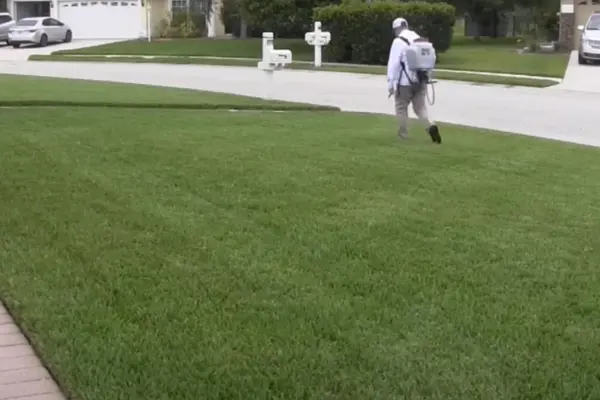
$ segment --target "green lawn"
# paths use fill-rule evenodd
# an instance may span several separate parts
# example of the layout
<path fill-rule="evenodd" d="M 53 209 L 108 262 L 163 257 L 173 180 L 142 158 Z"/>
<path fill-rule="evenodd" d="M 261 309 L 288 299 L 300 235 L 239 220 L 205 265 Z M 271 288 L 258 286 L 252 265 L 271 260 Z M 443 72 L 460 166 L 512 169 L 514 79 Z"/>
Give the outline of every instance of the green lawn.
<path fill-rule="evenodd" d="M 74 50 L 59 51 L 54 54 L 77 54 L 100 55 L 151 55 L 174 56 L 200 56 L 233 57 L 259 59 L 261 55 L 262 39 L 233 40 L 197 39 L 174 39 L 172 40 L 158 40 L 151 42 L 137 40 L 120 42 Z M 292 50 L 294 60 L 303 61 L 313 61 L 313 48 L 300 39 L 276 39 L 276 47 Z"/>
<path fill-rule="evenodd" d="M 257 98 L 210 92 L 182 89 L 168 88 L 145 85 L 137 85 L 77 80 L 72 80 L 37 77 L 6 75 L 0 74 L 0 104 L 7 104 L 32 101 L 39 102 L 68 102 L 81 104 L 98 103 L 138 105 L 150 105 L 158 107 L 185 106 L 203 106 L 207 108 L 224 106 L 265 109 L 326 108 L 299 103 L 265 100 Z"/>
<path fill-rule="evenodd" d="M 568 62 L 569 54 L 563 53 L 553 53 L 549 54 L 539 53 L 519 54 L 516 49 L 523 48 L 525 44 L 512 44 L 508 41 L 499 41 L 498 45 L 491 41 L 485 41 L 479 44 L 470 38 L 466 43 L 462 40 L 451 48 L 448 52 L 439 55 L 438 67 L 447 69 L 489 72 L 497 72 L 563 78 Z"/>
<path fill-rule="evenodd" d="M 459 37 L 449 51 L 439 56 L 438 68 L 446 69 L 520 74 L 562 78 L 568 61 L 568 54 L 517 54 L 517 48 L 522 48 L 523 44 L 517 44 L 514 39 L 509 39 L 490 40 L 480 43 L 468 38 Z M 139 41 L 132 41 L 116 43 L 70 51 L 59 51 L 54 54 L 117 55 L 193 56 L 232 57 L 258 59 L 261 53 L 261 39 L 234 40 L 176 39 L 151 42 Z M 313 61 L 313 48 L 307 45 L 302 39 L 276 39 L 276 47 L 292 50 L 294 61 Z M 328 61 L 325 54 L 324 61 Z"/>
<path fill-rule="evenodd" d="M 0 296 L 5 300 L 73 400 L 326 399 L 507 399 L 594 399 L 600 397 L 598 322 L 600 318 L 599 234 L 600 150 L 443 124 L 444 145 L 434 146 L 416 125 L 409 141 L 397 142 L 394 117 L 339 113 L 251 112 L 70 108 L 5 110 L 0 141 Z M 54 92 L 55 85 L 39 83 L 38 93 Z"/>

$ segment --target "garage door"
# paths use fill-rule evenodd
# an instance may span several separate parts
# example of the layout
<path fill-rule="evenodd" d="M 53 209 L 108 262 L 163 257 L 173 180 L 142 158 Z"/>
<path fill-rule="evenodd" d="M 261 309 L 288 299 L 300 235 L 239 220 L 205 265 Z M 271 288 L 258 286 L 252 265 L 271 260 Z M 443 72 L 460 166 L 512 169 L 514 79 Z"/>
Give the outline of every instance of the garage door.
<path fill-rule="evenodd" d="M 129 39 L 138 38 L 142 32 L 141 8 L 139 1 L 60 1 L 58 4 L 58 19 L 71 27 L 74 39 Z"/>

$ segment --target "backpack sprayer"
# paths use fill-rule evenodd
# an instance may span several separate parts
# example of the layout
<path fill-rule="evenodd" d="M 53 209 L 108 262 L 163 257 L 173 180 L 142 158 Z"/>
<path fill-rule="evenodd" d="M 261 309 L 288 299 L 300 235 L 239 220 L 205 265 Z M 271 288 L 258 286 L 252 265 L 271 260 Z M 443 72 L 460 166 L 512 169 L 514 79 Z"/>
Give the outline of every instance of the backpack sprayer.
<path fill-rule="evenodd" d="M 432 74 L 437 60 L 435 49 L 432 44 L 426 38 L 418 38 L 411 43 L 409 40 L 401 36 L 398 37 L 408 45 L 408 47 L 405 53 L 407 63 L 401 62 L 402 71 L 406 74 L 408 80 L 415 88 L 420 89 L 421 85 L 425 85 L 427 102 L 431 105 L 435 104 L 435 90 L 434 85 L 437 81 L 433 80 Z M 417 77 L 417 82 L 412 82 L 410 79 L 406 69 L 414 71 Z M 430 98 L 429 87 L 431 87 L 431 96 Z"/>

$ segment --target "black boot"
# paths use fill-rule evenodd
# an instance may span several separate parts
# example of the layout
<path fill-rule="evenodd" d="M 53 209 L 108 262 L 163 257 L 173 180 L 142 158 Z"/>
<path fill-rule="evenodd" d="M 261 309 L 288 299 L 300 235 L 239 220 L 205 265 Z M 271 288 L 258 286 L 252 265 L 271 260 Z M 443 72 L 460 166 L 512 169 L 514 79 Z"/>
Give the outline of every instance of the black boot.
<path fill-rule="evenodd" d="M 427 128 L 427 131 L 431 138 L 434 143 L 440 144 L 442 143 L 442 139 L 437 125 L 432 125 Z"/>

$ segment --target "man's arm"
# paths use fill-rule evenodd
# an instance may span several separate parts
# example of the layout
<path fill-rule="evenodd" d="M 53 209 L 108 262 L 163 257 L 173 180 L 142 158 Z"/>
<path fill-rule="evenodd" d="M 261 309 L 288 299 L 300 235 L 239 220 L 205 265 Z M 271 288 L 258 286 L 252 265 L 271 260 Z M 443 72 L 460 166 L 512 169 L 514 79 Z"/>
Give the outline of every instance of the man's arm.
<path fill-rule="evenodd" d="M 387 68 L 387 74 L 388 86 L 399 81 L 400 77 L 401 67 L 400 63 L 402 54 L 405 50 L 407 46 L 405 42 L 399 38 L 395 38 L 392 45 L 390 49 L 389 58 Z"/>

